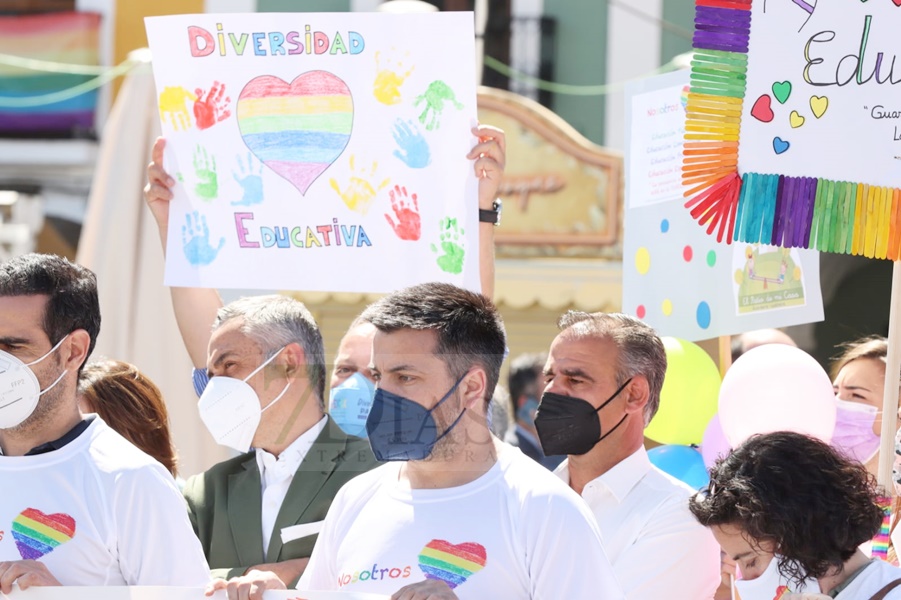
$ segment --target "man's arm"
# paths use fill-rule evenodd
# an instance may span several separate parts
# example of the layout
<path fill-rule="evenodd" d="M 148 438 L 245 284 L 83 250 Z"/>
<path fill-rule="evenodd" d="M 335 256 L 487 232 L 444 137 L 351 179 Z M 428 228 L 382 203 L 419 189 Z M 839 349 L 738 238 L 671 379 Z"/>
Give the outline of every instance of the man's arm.
<path fill-rule="evenodd" d="M 587 590 L 591 590 L 591 597 L 600 600 L 622 600 L 626 598 L 619 583 L 619 574 L 615 573 L 604 551 L 599 530 L 595 518 L 582 499 L 574 494 L 566 494 L 531 502 L 531 507 L 522 514 L 522 520 L 524 532 L 532 598 L 583 598 Z M 670 593 L 660 598 L 671 598 Z M 567 577 L 561 577 L 560 573 L 566 573 Z"/>
<path fill-rule="evenodd" d="M 498 198 L 497 194 L 505 166 L 506 147 L 504 132 L 498 128 L 486 125 L 480 125 L 472 129 L 472 133 L 480 140 L 466 157 L 474 161 L 474 169 L 479 182 L 479 209 L 491 211 L 494 201 Z M 479 258 L 480 278 L 482 294 L 491 299 L 494 297 L 495 275 L 495 249 L 494 244 L 495 224 L 479 222 Z"/>
<path fill-rule="evenodd" d="M 170 290 L 175 316 L 183 341 L 195 368 L 205 369 L 207 348 L 211 334 L 211 327 L 216 317 L 217 312 L 223 304 L 218 292 L 214 289 L 203 288 L 171 287 Z M 144 189 L 144 198 L 157 224 L 164 254 L 166 250 L 169 222 L 169 207 L 173 196 L 171 189 L 177 182 L 163 170 L 163 154 L 165 143 L 164 138 L 158 138 L 153 145 L 151 162 L 146 169 L 148 182 Z"/>
<path fill-rule="evenodd" d="M 200 543 L 191 525 L 185 503 L 170 476 L 161 465 L 154 464 L 122 472 L 117 481 L 112 500 L 120 572 L 127 585 L 192 587 L 206 585 L 210 580 L 209 568 Z"/>

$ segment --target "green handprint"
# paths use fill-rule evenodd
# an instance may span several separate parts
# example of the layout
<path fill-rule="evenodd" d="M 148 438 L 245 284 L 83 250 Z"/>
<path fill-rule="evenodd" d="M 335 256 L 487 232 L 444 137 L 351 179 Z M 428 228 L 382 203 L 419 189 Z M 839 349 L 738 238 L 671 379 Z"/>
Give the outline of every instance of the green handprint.
<path fill-rule="evenodd" d="M 464 109 L 464 105 L 456 99 L 454 91 L 444 82 L 440 80 L 436 80 L 429 85 L 425 92 L 416 98 L 414 106 L 418 107 L 424 102 L 425 106 L 418 118 L 421 123 L 430 131 L 437 129 L 440 123 L 440 117 L 448 103 L 458 110 Z"/>
<path fill-rule="evenodd" d="M 210 155 L 205 148 L 198 144 L 194 152 L 193 157 L 194 174 L 197 182 L 194 188 L 195 193 L 201 200 L 210 201 L 214 199 L 218 196 L 218 176 L 216 170 L 216 162 L 215 155 Z"/>
<path fill-rule="evenodd" d="M 440 251 L 444 253 L 437 258 L 437 265 L 445 272 L 453 274 L 459 274 L 462 272 L 465 255 L 464 247 L 459 243 L 464 234 L 464 230 L 460 228 L 456 218 L 445 217 L 441 220 L 439 228 L 441 232 L 440 236 Z M 432 251 L 438 253 L 439 249 L 435 244 L 431 244 Z"/>

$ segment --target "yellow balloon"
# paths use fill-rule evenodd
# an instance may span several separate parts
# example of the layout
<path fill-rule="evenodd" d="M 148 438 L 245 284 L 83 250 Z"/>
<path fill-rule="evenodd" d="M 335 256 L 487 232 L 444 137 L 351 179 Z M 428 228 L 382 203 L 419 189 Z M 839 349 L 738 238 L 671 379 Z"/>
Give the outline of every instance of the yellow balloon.
<path fill-rule="evenodd" d="M 737 269 L 734 274 L 734 279 L 736 284 L 741 285 L 743 281 L 744 275 L 743 271 L 741 269 Z"/>
<path fill-rule="evenodd" d="M 647 437 L 662 444 L 677 444 L 681 445 L 700 444 L 706 427 L 717 412 L 719 391 L 721 380 L 718 369 L 709 355 L 696 344 L 670 337 L 663 337 L 668 364 L 658 411 L 644 432 Z"/>

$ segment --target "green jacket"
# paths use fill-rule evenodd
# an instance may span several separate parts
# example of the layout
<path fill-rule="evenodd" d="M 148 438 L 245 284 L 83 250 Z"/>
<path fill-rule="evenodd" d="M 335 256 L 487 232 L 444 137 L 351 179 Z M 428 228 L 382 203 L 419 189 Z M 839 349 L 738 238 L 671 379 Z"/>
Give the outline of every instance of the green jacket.
<path fill-rule="evenodd" d="M 311 556 L 317 535 L 311 535 L 282 545 L 280 532 L 282 528 L 298 524 L 315 522 L 323 520 L 335 495 L 341 486 L 355 476 L 378 466 L 367 440 L 348 436 L 330 418 L 296 472 L 277 517 L 268 549 L 262 549 L 262 509 L 261 476 L 254 451 L 217 464 L 205 472 L 192 477 L 185 483 L 184 492 L 191 522 L 204 550 L 213 577 L 229 578 L 241 575 L 251 566 Z"/>

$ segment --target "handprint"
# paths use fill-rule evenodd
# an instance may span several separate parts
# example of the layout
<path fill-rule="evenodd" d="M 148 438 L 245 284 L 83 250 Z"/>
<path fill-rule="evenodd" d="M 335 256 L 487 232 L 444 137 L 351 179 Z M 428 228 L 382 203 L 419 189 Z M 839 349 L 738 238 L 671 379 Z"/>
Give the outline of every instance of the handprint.
<path fill-rule="evenodd" d="M 339 195 L 349 209 L 365 214 L 379 191 L 389 184 L 389 178 L 383 180 L 375 187 L 371 181 L 375 179 L 378 166 L 377 162 L 373 162 L 370 170 L 363 167 L 358 170 L 355 167 L 355 156 L 351 155 L 349 162 L 350 169 L 352 173 L 343 191 L 335 178 L 330 178 L 330 185 Z"/>
<path fill-rule="evenodd" d="M 202 130 L 211 127 L 215 124 L 229 117 L 230 113 L 228 106 L 230 102 L 230 97 L 223 98 L 225 91 L 225 85 L 215 81 L 204 99 L 204 91 L 198 87 L 195 91 L 196 96 L 193 110 L 196 120 L 198 129 Z"/>
<path fill-rule="evenodd" d="M 411 168 L 423 168 L 429 165 L 431 161 L 430 150 L 427 142 L 418 128 L 413 122 L 397 119 L 392 132 L 398 148 L 394 150 L 393 154 Z"/>
<path fill-rule="evenodd" d="M 378 101 L 386 105 L 391 105 L 401 103 L 401 96 L 399 88 L 404 82 L 413 72 L 413 67 L 403 72 L 403 64 L 399 61 L 395 62 L 390 57 L 386 61 L 383 69 L 380 60 L 381 52 L 377 51 L 375 54 L 376 66 L 377 71 L 373 87 L 374 95 Z"/>
<path fill-rule="evenodd" d="M 458 274 L 462 272 L 465 253 L 463 246 L 459 244 L 460 238 L 464 235 L 464 231 L 458 226 L 457 219 L 447 217 L 441 220 L 440 227 L 440 251 L 444 253 L 437 258 L 437 264 L 443 271 L 453 274 Z M 439 252 L 439 248 L 432 244 L 430 245 L 433 252 Z"/>
<path fill-rule="evenodd" d="M 445 82 L 438 80 L 432 82 L 424 93 L 416 98 L 414 105 L 418 106 L 425 101 L 425 106 L 422 112 L 418 117 L 420 122 L 426 126 L 426 130 L 430 131 L 437 129 L 440 124 L 440 117 L 445 108 L 445 103 L 450 103 L 458 110 L 463 109 L 463 104 L 456 100 L 455 94 L 451 88 Z"/>
<path fill-rule="evenodd" d="M 167 86 L 163 90 L 159 98 L 159 107 L 161 115 L 161 120 L 165 123 L 168 117 L 169 123 L 175 131 L 186 130 L 191 127 L 191 120 L 186 103 L 187 100 L 196 101 L 198 98 L 182 87 L 178 86 Z"/>
<path fill-rule="evenodd" d="M 263 164 L 259 162 L 259 170 L 254 173 L 254 159 L 252 153 L 248 151 L 247 158 L 246 167 L 240 156 L 237 157 L 238 169 L 232 172 L 234 178 L 242 188 L 243 194 L 241 199 L 230 203 L 233 205 L 238 205 L 249 206 L 261 203 L 263 199 L 263 181 L 262 176 L 263 168 Z"/>
<path fill-rule="evenodd" d="M 405 187 L 395 185 L 393 189 L 388 191 L 391 202 L 391 207 L 397 222 L 393 219 L 391 215 L 386 213 L 385 217 L 389 224 L 400 239 L 414 241 L 419 240 L 421 236 L 421 222 L 418 205 L 418 196 L 414 193 L 409 196 Z"/>
<path fill-rule="evenodd" d="M 210 156 L 205 148 L 198 144 L 193 155 L 193 161 L 194 171 L 197 182 L 194 188 L 195 194 L 203 200 L 208 201 L 215 199 L 218 195 L 218 176 L 216 170 L 216 163 L 215 156 Z"/>
<path fill-rule="evenodd" d="M 210 244 L 210 235 L 206 217 L 195 211 L 186 216 L 186 223 L 182 228 L 183 250 L 189 263 L 196 266 L 210 264 L 217 256 L 220 250 L 224 247 L 225 241 L 224 237 L 220 238 L 217 248 L 213 248 Z"/>

